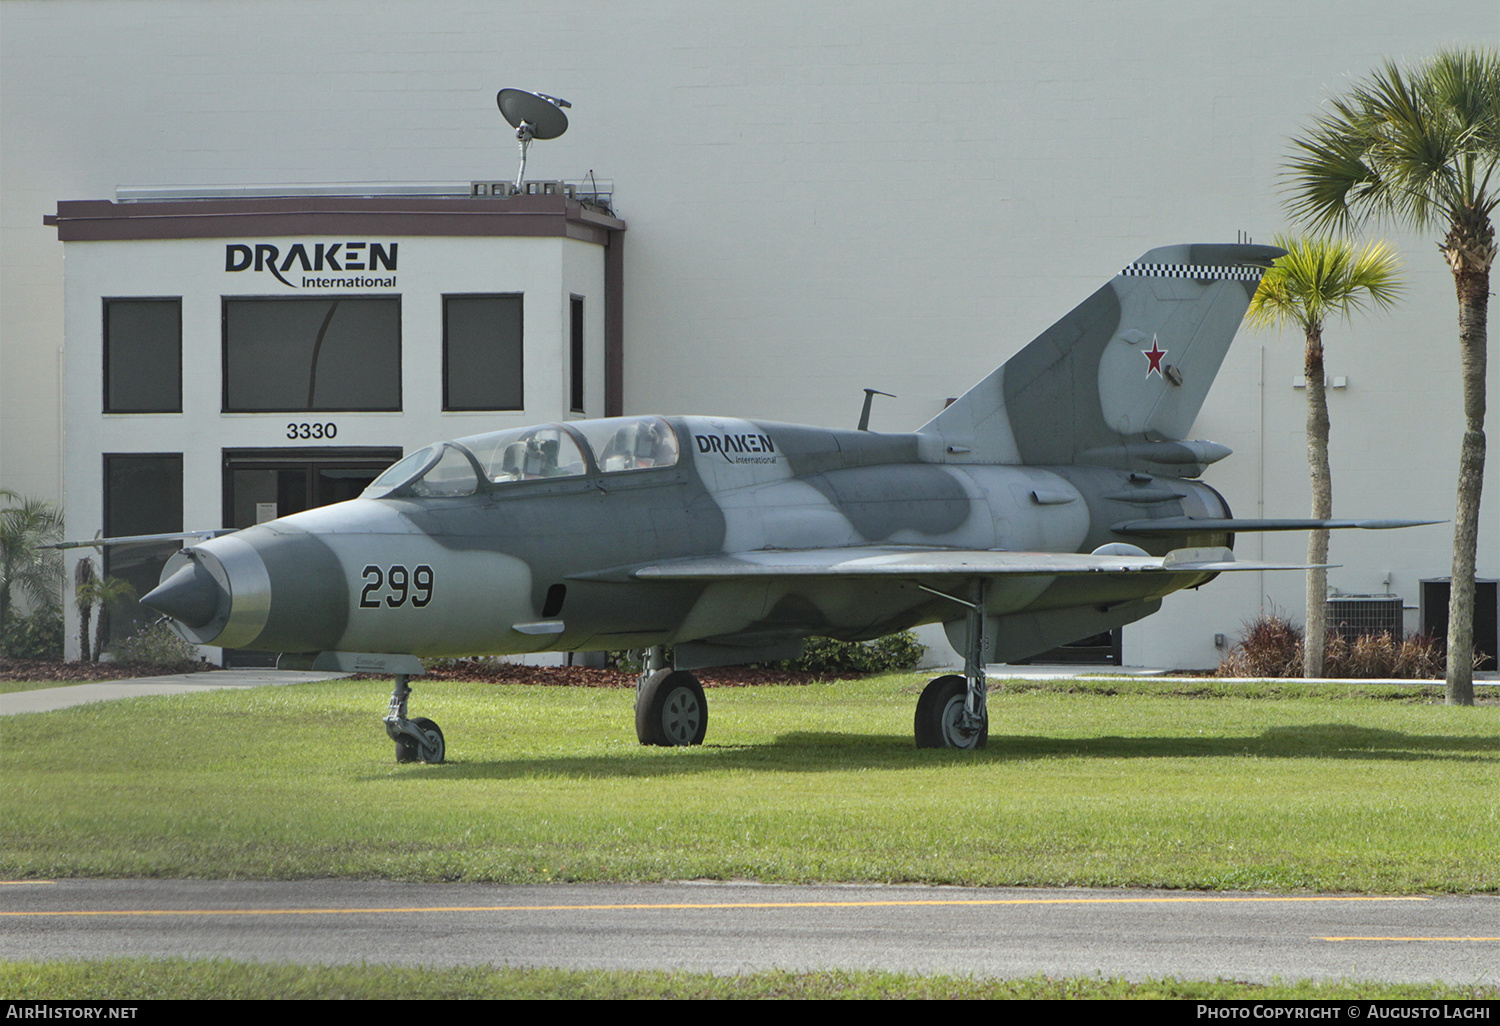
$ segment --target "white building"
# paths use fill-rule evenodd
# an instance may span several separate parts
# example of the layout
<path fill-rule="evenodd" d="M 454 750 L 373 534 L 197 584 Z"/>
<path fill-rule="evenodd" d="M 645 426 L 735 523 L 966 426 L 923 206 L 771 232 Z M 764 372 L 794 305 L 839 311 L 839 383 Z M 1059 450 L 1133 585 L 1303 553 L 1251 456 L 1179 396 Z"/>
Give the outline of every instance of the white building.
<path fill-rule="evenodd" d="M 515 173 L 516 143 L 492 104 L 497 88 L 516 85 L 572 100 L 570 132 L 531 150 L 530 179 L 612 178 L 624 245 L 617 388 L 621 412 L 716 413 L 852 427 L 865 386 L 899 394 L 876 403 L 873 429 L 914 429 L 1145 249 L 1168 243 L 1270 237 L 1291 227 L 1280 209 L 1277 176 L 1290 140 L 1325 100 L 1390 57 L 1418 60 L 1445 46 L 1500 43 L 1500 8 L 1470 0 L 1437 0 L 1419 13 L 1392 1 L 1234 5 L 1172 0 L 991 5 L 956 2 L 732 5 L 442 2 L 191 3 L 174 0 L 6 0 L 0 21 L 0 486 L 64 502 L 71 536 L 106 528 L 104 458 L 183 453 L 182 526 L 218 526 L 233 515 L 224 460 L 256 449 L 399 448 L 484 427 L 570 414 L 571 296 L 585 296 L 591 353 L 605 348 L 603 262 L 579 239 L 430 238 L 393 229 L 249 230 L 232 236 L 59 241 L 73 204 L 147 195 L 127 188 L 178 186 L 225 197 L 246 186 L 375 181 L 398 194 L 412 183 L 508 180 Z M 1428 235 L 1389 232 L 1407 262 L 1408 297 L 1397 312 L 1328 328 L 1336 514 L 1452 518 L 1461 425 L 1453 284 Z M 228 297 L 269 296 L 288 287 L 226 270 L 234 243 L 277 247 L 279 267 L 293 247 L 341 241 L 397 245 L 402 409 L 306 417 L 234 409 L 220 372 Z M 1240 515 L 1299 516 L 1308 508 L 1298 336 L 1241 334 L 1193 433 L 1237 450 L 1206 475 Z M 549 301 L 525 304 L 525 399 L 522 410 L 445 410 L 441 365 L 442 297 L 537 290 Z M 1267 607 L 1301 613 L 1301 575 L 1229 574 L 1123 633 L 1126 662 L 1201 667 L 1217 662 L 1215 642 Z M 181 412 L 107 413 L 101 395 L 106 299 L 160 300 L 181 297 Z M 1421 580 L 1450 573 L 1450 527 L 1335 535 L 1329 583 L 1341 593 L 1399 595 L 1416 629 Z M 1485 490 L 1478 576 L 1500 578 L 1500 497 Z M 1300 534 L 1240 537 L 1243 556 L 1300 559 Z M 275 437 L 302 423 L 336 423 L 336 439 Z M 170 317 L 170 308 L 120 311 Z"/>
<path fill-rule="evenodd" d="M 70 524 L 99 523 L 106 538 L 173 532 L 204 526 L 239 528 L 355 496 L 390 464 L 436 438 L 619 412 L 621 236 L 625 226 L 597 202 L 580 202 L 555 183 L 550 194 L 491 197 L 472 187 L 428 188 L 424 195 L 270 195 L 228 199 L 152 192 L 116 202 L 64 201 L 50 218 L 65 246 L 65 504 Z M 140 595 L 152 588 L 176 543 L 114 546 L 104 553 L 104 573 L 129 580 Z"/>

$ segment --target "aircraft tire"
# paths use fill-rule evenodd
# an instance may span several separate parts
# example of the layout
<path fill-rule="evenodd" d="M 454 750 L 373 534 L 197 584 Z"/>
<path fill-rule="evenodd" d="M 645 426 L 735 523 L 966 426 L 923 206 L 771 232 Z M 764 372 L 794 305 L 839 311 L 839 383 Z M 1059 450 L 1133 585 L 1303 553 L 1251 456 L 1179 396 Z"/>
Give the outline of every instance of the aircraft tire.
<path fill-rule="evenodd" d="M 914 721 L 915 744 L 919 748 L 946 748 L 977 749 L 987 747 L 988 722 L 976 733 L 966 732 L 958 728 L 967 695 L 968 684 L 963 676 L 950 674 L 932 680 L 924 689 L 917 704 Z"/>
<path fill-rule="evenodd" d="M 705 737 L 708 717 L 706 700 L 701 684 L 693 675 L 685 671 L 663 669 L 652 674 L 640 688 L 635 709 L 637 735 L 641 744 L 663 746 L 701 745 Z"/>
<path fill-rule="evenodd" d="M 416 751 L 416 758 L 405 761 L 419 761 L 431 764 L 439 764 L 445 761 L 445 742 L 441 731 L 437 724 L 430 719 L 418 717 L 411 721 L 416 728 L 429 738 L 428 742 L 419 745 L 406 739 Z"/>

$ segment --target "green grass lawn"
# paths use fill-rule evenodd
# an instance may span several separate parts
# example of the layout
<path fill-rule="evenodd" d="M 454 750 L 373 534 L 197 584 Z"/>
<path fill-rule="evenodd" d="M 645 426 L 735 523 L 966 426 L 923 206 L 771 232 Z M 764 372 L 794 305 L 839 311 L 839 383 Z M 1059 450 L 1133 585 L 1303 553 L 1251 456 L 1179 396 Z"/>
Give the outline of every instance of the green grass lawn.
<path fill-rule="evenodd" d="M 984 752 L 917 751 L 910 740 L 913 703 L 924 678 L 900 674 L 839 685 L 710 689 L 709 743 L 696 749 L 643 749 L 634 739 L 631 690 L 418 683 L 412 710 L 443 725 L 450 761 L 443 766 L 397 765 L 380 723 L 388 686 L 346 681 L 134 699 L 0 718 L 0 776 L 5 782 L 0 835 L 0 876 L 372 877 L 519 882 L 708 878 L 1398 892 L 1496 892 L 1500 879 L 1500 710 L 1380 700 L 1380 689 L 1243 688 L 1244 693 L 1283 697 L 1180 697 L 1170 684 L 1025 686 L 992 694 L 990 747 Z"/>
<path fill-rule="evenodd" d="M 124 1001 L 174 999 L 369 999 L 394 1000 L 517 999 L 981 999 L 1372 1000 L 1495 1000 L 1500 991 L 1485 986 L 1388 984 L 1354 981 L 1299 981 L 1260 985 L 1234 981 L 1147 980 L 1135 982 L 1105 977 L 996 979 L 907 975 L 874 971 L 764 972 L 724 976 L 683 972 L 635 972 L 477 967 L 426 969 L 392 966 L 303 966 L 184 960 L 116 959 L 78 963 L 0 963 L 0 993 L 13 998 Z"/>

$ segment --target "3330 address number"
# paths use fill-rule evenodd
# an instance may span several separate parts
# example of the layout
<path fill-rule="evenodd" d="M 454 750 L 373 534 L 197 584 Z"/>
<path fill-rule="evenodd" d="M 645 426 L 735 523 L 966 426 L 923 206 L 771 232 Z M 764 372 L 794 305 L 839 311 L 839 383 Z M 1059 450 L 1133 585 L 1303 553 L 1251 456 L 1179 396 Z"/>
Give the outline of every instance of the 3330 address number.
<path fill-rule="evenodd" d="M 291 423 L 287 425 L 286 435 L 287 439 L 334 439 L 337 434 L 337 425 L 331 422 L 319 423 L 303 423 Z"/>

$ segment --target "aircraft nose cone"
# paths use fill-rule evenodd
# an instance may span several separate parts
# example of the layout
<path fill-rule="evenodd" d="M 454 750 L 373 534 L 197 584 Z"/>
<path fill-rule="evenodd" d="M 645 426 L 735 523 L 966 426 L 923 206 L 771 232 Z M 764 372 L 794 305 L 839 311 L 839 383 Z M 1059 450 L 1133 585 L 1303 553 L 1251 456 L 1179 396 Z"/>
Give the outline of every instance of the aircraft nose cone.
<path fill-rule="evenodd" d="M 201 563 L 194 561 L 180 568 L 170 577 L 140 599 L 141 603 L 191 627 L 200 628 L 210 623 L 218 615 L 222 593 L 219 585 Z"/>

